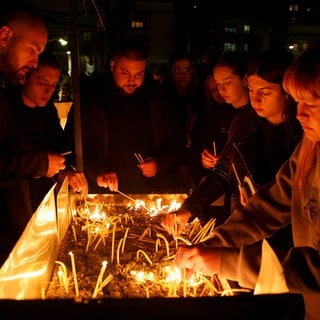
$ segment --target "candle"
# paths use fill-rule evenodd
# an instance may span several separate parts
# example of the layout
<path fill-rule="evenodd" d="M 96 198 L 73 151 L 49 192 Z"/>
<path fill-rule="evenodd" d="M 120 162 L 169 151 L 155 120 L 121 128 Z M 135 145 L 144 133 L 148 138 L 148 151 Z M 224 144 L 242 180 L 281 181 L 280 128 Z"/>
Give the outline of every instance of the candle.
<path fill-rule="evenodd" d="M 125 234 L 123 240 L 122 244 L 122 248 L 121 253 L 125 252 L 124 251 L 125 244 L 127 237 L 129 229 L 130 228 L 126 228 Z"/>
<path fill-rule="evenodd" d="M 187 282 L 186 277 L 186 268 L 183 268 L 183 297 L 186 297 L 186 286 Z"/>
<path fill-rule="evenodd" d="M 162 238 L 164 241 L 166 247 L 167 257 L 169 257 L 169 244 L 167 240 L 164 235 L 160 234 L 162 233 L 157 233 L 157 237 Z"/>
<path fill-rule="evenodd" d="M 122 245 L 123 241 L 124 238 L 121 238 L 118 244 L 117 249 L 117 264 L 120 265 L 120 249 Z"/>
<path fill-rule="evenodd" d="M 77 239 L 75 227 L 72 225 L 73 236 L 76 244 L 77 240 Z"/>
<path fill-rule="evenodd" d="M 64 263 L 59 261 L 55 261 L 55 263 L 59 264 L 59 270 L 58 272 L 59 280 L 60 282 L 60 276 L 64 287 L 67 294 L 69 293 L 68 286 L 67 275 L 67 271 L 66 267 Z"/>
<path fill-rule="evenodd" d="M 71 262 L 73 275 L 74 278 L 75 292 L 77 298 L 79 295 L 78 283 L 77 278 L 75 263 L 75 261 L 74 256 L 72 252 L 69 252 L 69 254 L 71 258 Z"/>
<path fill-rule="evenodd" d="M 96 298 L 97 295 L 100 290 L 99 291 L 100 287 L 101 283 L 102 285 L 102 279 L 108 263 L 107 261 L 103 261 L 102 263 L 102 267 L 101 267 L 100 271 L 95 288 L 93 295 L 93 298 Z"/>
<path fill-rule="evenodd" d="M 116 224 L 113 224 L 112 240 L 111 256 L 111 261 L 112 263 L 114 258 L 114 254 L 115 238 L 115 232 Z"/>
<path fill-rule="evenodd" d="M 216 145 L 215 141 L 213 141 L 213 152 L 214 156 L 217 156 Z"/>
<path fill-rule="evenodd" d="M 147 261 L 148 261 L 150 265 L 152 265 L 152 261 L 151 260 L 145 251 L 144 251 L 140 249 L 137 251 L 137 260 L 139 258 L 139 254 L 142 253 L 145 257 Z"/>

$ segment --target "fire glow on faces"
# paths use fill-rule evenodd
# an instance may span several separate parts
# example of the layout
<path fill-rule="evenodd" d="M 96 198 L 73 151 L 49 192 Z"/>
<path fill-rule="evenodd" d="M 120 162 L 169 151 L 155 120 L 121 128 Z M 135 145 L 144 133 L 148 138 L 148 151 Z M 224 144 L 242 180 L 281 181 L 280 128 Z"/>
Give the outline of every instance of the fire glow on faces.
<path fill-rule="evenodd" d="M 51 97 L 56 87 L 59 82 L 60 74 L 60 70 L 44 65 L 42 65 L 33 71 L 28 75 L 22 90 L 23 98 L 24 103 L 30 107 L 39 106 L 41 107 L 46 105 Z"/>
<path fill-rule="evenodd" d="M 117 86 L 123 90 L 124 94 L 129 95 L 133 95 L 137 88 L 139 88 L 143 84 L 146 67 L 146 60 L 142 60 L 138 61 L 128 59 L 124 57 L 122 57 L 112 62 L 111 69 L 113 72 L 114 81 Z"/>
<path fill-rule="evenodd" d="M 27 73 L 33 68 L 37 67 L 38 61 L 38 55 L 44 50 L 47 39 L 47 32 L 45 28 L 42 24 L 35 24 L 31 26 L 23 24 L 23 30 L 21 26 L 14 26 L 12 35 L 7 44 L 5 51 L 1 56 L 1 71 L 7 81 L 14 83 L 19 82 L 24 79 Z"/>
<path fill-rule="evenodd" d="M 281 85 L 273 83 L 268 82 L 258 76 L 256 74 L 248 76 L 248 83 L 249 93 L 251 104 L 259 116 L 267 119 L 270 123 L 277 124 L 283 122 L 283 112 L 286 107 L 286 100 L 285 95 L 281 88 Z"/>
<path fill-rule="evenodd" d="M 312 141 L 319 142 L 320 140 L 320 98 L 315 98 L 313 99 L 309 98 L 309 99 L 297 101 L 298 103 L 298 107 L 297 118 L 301 124 L 302 127 L 307 138 Z"/>

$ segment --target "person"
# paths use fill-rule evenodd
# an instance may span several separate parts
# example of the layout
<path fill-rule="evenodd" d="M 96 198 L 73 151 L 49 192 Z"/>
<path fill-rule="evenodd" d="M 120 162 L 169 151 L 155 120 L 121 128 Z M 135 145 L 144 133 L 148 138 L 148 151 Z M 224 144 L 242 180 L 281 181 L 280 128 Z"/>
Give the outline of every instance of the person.
<path fill-rule="evenodd" d="M 305 319 L 320 319 L 319 301 L 320 297 L 320 230 L 318 205 L 319 201 L 319 156 L 320 128 L 320 48 L 316 46 L 308 46 L 295 60 L 285 73 L 283 81 L 283 86 L 287 93 L 291 95 L 298 104 L 297 118 L 301 124 L 304 132 L 301 142 L 297 146 L 290 157 L 278 171 L 275 180 L 259 188 L 243 208 L 234 211 L 226 223 L 216 228 L 212 237 L 202 244 L 188 247 L 179 247 L 174 263 L 180 268 L 184 267 L 194 271 L 200 271 L 206 274 L 217 273 L 224 277 L 238 280 L 246 287 L 256 288 L 259 278 L 259 273 L 266 267 L 270 275 L 272 268 L 270 258 L 265 260 L 264 255 L 266 248 L 262 239 L 266 239 L 276 231 L 291 223 L 294 243 L 285 256 L 277 257 L 278 268 L 273 277 L 267 276 L 264 280 L 269 288 L 282 286 L 282 292 L 303 294 L 305 311 Z M 253 247 L 261 249 L 251 251 Z M 268 289 L 263 291 L 268 294 Z"/>
<path fill-rule="evenodd" d="M 162 223 L 167 229 L 175 225 L 175 222 L 179 223 L 179 230 L 183 228 L 191 216 L 196 217 L 206 220 L 217 210 L 220 213 L 215 215 L 217 225 L 221 223 L 230 215 L 230 206 L 231 204 L 229 186 L 230 174 L 230 158 L 232 151 L 234 142 L 247 131 L 247 124 L 241 121 L 242 117 L 247 113 L 252 111 L 248 92 L 246 75 L 247 67 L 247 61 L 244 55 L 239 52 L 226 52 L 219 60 L 214 68 L 214 78 L 217 84 L 218 89 L 221 95 L 226 102 L 231 104 L 236 111 L 236 114 L 230 125 L 228 132 L 228 139 L 220 155 L 213 156 L 215 164 L 212 170 L 209 170 L 206 176 L 193 192 L 183 203 L 180 209 L 176 212 L 171 213 L 163 219 Z M 210 205 L 217 201 L 219 199 L 219 209 Z"/>
<path fill-rule="evenodd" d="M 26 212 L 30 212 L 30 199 L 27 193 L 24 193 L 19 182 L 26 178 L 44 175 L 49 177 L 55 174 L 61 169 L 65 168 L 65 158 L 59 155 L 45 152 L 29 152 L 25 153 L 19 152 L 16 137 L 16 132 L 12 115 L 4 88 L 7 83 L 15 83 L 24 79 L 29 70 L 36 67 L 38 62 L 38 55 L 45 49 L 48 33 L 45 21 L 35 8 L 27 4 L 18 3 L 5 6 L 0 9 L 0 75 L 1 80 L 0 97 L 0 208 L 2 215 L 2 220 L 0 228 L 0 264 L 4 261 L 19 237 L 30 217 Z M 25 210 L 19 212 L 20 204 Z"/>
<path fill-rule="evenodd" d="M 253 109 L 248 113 L 239 118 L 241 123 L 237 124 L 238 130 L 241 129 L 233 139 L 233 144 L 228 157 L 221 156 L 218 162 L 224 161 L 231 174 L 230 185 L 232 196 L 232 204 L 230 214 L 236 208 L 242 206 L 245 202 L 244 197 L 239 197 L 245 194 L 247 198 L 259 187 L 273 180 L 278 169 L 286 161 L 301 138 L 302 132 L 301 126 L 295 117 L 296 111 L 296 105 L 291 97 L 284 92 L 281 83 L 285 71 L 293 59 L 293 55 L 283 48 L 269 49 L 260 55 L 249 64 L 247 71 L 247 77 L 250 99 Z M 201 205 L 205 197 L 209 198 L 217 192 L 212 186 L 217 183 L 218 178 L 213 168 L 210 178 L 215 180 L 207 180 L 209 185 L 193 199 L 189 200 L 183 207 L 175 218 L 180 223 L 179 230 L 181 231 L 188 220 L 195 217 L 196 207 Z M 278 247 L 286 246 L 282 240 L 283 235 L 278 235 L 271 240 Z M 172 231 L 169 218 L 163 223 Z M 241 190 L 239 194 L 239 185 Z"/>
<path fill-rule="evenodd" d="M 154 68 L 153 74 L 153 78 L 161 84 L 165 81 L 167 74 L 167 64 L 165 63 L 161 63 L 157 65 Z"/>
<path fill-rule="evenodd" d="M 182 139 L 174 125 L 174 117 L 172 103 L 169 98 L 164 95 L 160 94 L 159 86 L 147 70 L 147 51 L 140 42 L 131 39 L 127 39 L 117 45 L 111 56 L 110 63 L 110 69 L 105 72 L 103 79 L 99 80 L 89 93 L 86 89 L 81 96 L 81 128 L 83 152 L 83 162 L 84 172 L 89 184 L 89 193 L 102 193 L 120 191 L 124 193 L 142 194 L 147 193 L 183 193 L 183 182 L 176 169 L 176 164 L 178 160 L 182 144 Z M 73 109 L 71 109 L 66 126 L 66 132 L 70 132 L 70 138 L 74 130 L 73 115 Z M 70 141 L 75 141 L 73 137 Z"/>
<path fill-rule="evenodd" d="M 9 102 L 16 125 L 19 138 L 19 150 L 24 152 L 35 151 L 44 151 L 53 153 L 62 154 L 69 151 L 65 149 L 64 136 L 64 132 L 61 126 L 56 107 L 53 102 L 55 98 L 56 89 L 59 82 L 61 70 L 60 62 L 52 52 L 45 50 L 39 55 L 38 62 L 38 66 L 29 72 L 26 76 L 22 84 L 10 86 L 6 89 L 8 90 Z M 87 183 L 83 173 L 74 170 L 69 166 L 68 168 L 51 177 L 33 177 L 25 181 L 29 186 L 32 205 L 32 213 L 36 210 L 47 193 L 55 183 L 61 184 L 64 178 L 68 176 L 68 182 L 72 190 L 82 195 L 86 194 L 88 190 Z"/>
<path fill-rule="evenodd" d="M 222 150 L 227 140 L 229 127 L 236 113 L 236 109 L 230 104 L 225 102 L 218 89 L 212 73 L 208 75 L 206 80 L 203 95 L 203 107 L 204 111 L 202 116 L 198 118 L 191 132 L 192 142 L 190 149 L 190 169 L 194 180 L 197 186 L 201 181 L 201 180 L 214 166 L 216 162 L 216 157 Z"/>
<path fill-rule="evenodd" d="M 188 51 L 182 50 L 175 50 L 170 56 L 168 60 L 167 71 L 167 76 L 161 86 L 163 93 L 169 96 L 174 101 L 173 110 L 175 117 L 175 124 L 182 136 L 184 146 L 182 150 L 178 166 L 185 184 L 189 194 L 195 189 L 195 182 L 192 177 L 190 166 L 190 150 L 192 142 L 191 133 L 198 119 L 200 88 L 198 82 L 196 64 L 192 56 Z"/>

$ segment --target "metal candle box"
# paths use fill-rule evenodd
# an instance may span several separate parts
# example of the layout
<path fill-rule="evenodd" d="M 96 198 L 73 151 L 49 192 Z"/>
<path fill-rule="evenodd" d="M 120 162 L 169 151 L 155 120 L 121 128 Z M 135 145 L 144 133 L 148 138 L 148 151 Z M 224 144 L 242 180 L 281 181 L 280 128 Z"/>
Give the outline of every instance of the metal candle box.
<path fill-rule="evenodd" d="M 137 319 L 141 320 L 160 319 L 192 319 L 200 317 L 202 319 L 262 319 L 303 319 L 302 304 L 300 295 L 288 294 L 264 295 L 254 296 L 250 294 L 222 297 L 182 298 L 109 299 L 78 302 L 72 299 L 55 299 L 45 300 L 44 296 L 51 280 L 54 264 L 62 241 L 71 221 L 70 196 L 66 180 L 57 193 L 53 188 L 49 191 L 39 207 L 30 220 L 7 260 L 0 269 L 0 313 L 5 314 L 10 313 L 10 319 L 17 319 L 23 317 L 29 317 L 35 319 L 54 319 L 71 317 L 77 319 L 86 319 L 93 316 L 104 316 L 108 319 Z M 154 198 L 154 195 L 144 195 L 145 199 Z M 165 195 L 169 199 L 175 195 Z M 112 194 L 109 199 L 112 201 Z"/>

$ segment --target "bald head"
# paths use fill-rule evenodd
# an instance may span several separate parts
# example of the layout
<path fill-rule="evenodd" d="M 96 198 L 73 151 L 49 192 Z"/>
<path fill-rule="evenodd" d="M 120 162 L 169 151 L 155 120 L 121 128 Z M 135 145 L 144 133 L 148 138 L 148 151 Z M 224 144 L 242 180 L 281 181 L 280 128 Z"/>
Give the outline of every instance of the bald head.
<path fill-rule="evenodd" d="M 38 56 L 44 49 L 47 41 L 48 31 L 46 24 L 40 13 L 32 6 L 25 4 L 15 4 L 1 9 L 0 13 L 0 74 L 8 81 L 14 83 L 24 79 L 27 72 L 31 69 L 37 67 L 38 61 Z"/>

